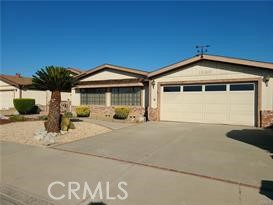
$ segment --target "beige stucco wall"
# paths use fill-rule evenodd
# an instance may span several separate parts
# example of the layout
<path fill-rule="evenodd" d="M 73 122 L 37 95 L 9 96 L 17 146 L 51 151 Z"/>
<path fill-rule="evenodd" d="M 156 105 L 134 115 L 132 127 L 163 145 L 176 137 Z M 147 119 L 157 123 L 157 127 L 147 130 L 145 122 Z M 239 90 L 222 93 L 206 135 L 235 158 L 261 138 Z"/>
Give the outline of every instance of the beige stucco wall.
<path fill-rule="evenodd" d="M 51 92 L 49 91 L 31 90 L 23 90 L 22 93 L 22 98 L 31 98 L 35 99 L 35 103 L 41 105 L 47 105 L 50 100 L 51 96 Z M 72 96 L 70 92 L 61 92 L 61 100 L 63 101 L 72 100 Z"/>
<path fill-rule="evenodd" d="M 79 89 L 75 88 L 72 88 L 72 103 L 71 101 L 73 107 L 74 106 L 79 106 L 80 104 L 80 93 Z"/>
<path fill-rule="evenodd" d="M 14 86 L 11 85 L 6 83 L 1 80 L 0 81 L 0 110 L 5 109 L 13 108 L 13 99 L 19 97 L 19 89 Z"/>
<path fill-rule="evenodd" d="M 119 71 L 115 70 L 103 70 L 97 73 L 93 74 L 92 75 L 82 79 L 81 81 L 90 81 L 95 80 L 93 81 L 102 80 L 108 80 L 125 79 L 129 79 L 133 78 L 140 77 L 140 76 L 129 73 Z"/>
<path fill-rule="evenodd" d="M 64 101 L 72 101 L 72 93 L 70 92 L 61 92 L 61 100 Z"/>
<path fill-rule="evenodd" d="M 268 75 L 271 77 L 267 87 L 263 81 L 262 84 L 262 101 L 261 110 L 273 110 L 273 71 L 243 66 L 232 65 L 228 64 L 214 62 L 204 61 L 182 68 L 184 69 L 177 70 L 163 75 L 159 77 L 154 78 L 155 82 L 154 88 L 151 88 L 151 107 L 156 109 L 157 105 L 157 83 L 161 82 L 182 81 L 187 81 L 210 80 L 232 79 L 247 78 L 258 78 L 256 77 L 264 78 L 262 77 Z"/>
<path fill-rule="evenodd" d="M 22 98 L 31 98 L 35 99 L 35 103 L 41 105 L 46 105 L 47 99 L 48 99 L 47 94 L 47 92 L 46 91 L 30 90 L 23 90 L 22 93 Z"/>

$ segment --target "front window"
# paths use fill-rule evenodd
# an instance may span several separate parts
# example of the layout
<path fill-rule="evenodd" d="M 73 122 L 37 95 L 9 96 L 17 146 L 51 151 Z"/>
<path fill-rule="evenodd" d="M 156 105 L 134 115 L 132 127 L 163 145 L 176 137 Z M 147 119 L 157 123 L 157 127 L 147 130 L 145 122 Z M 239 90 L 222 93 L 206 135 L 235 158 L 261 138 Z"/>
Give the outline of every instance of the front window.
<path fill-rule="evenodd" d="M 102 88 L 85 88 L 80 90 L 81 98 L 81 104 L 86 105 L 105 105 L 105 94 L 106 90 Z"/>
<path fill-rule="evenodd" d="M 123 88 L 112 88 L 111 100 L 111 104 L 114 105 L 121 105 L 136 106 L 140 106 L 141 104 L 141 88 L 137 87 L 125 87 Z"/>

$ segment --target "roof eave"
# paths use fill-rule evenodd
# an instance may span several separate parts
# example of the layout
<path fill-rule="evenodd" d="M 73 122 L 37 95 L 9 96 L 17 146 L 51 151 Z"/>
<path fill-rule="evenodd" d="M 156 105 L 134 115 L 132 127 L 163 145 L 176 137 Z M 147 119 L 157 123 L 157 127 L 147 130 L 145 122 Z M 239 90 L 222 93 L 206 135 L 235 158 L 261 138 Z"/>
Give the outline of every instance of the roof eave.
<path fill-rule="evenodd" d="M 140 75 L 147 77 L 148 76 L 148 72 L 132 69 L 124 67 L 117 66 L 109 64 L 105 64 L 98 66 L 83 73 L 76 76 L 74 76 L 78 79 L 79 79 L 92 74 L 97 72 L 101 70 L 109 68 L 110 69 L 121 71 L 135 74 Z"/>
<path fill-rule="evenodd" d="M 273 70 L 273 63 L 269 63 L 253 61 L 249 60 L 239 59 L 226 57 L 218 56 L 207 55 L 204 55 L 200 56 L 195 56 L 186 60 L 167 66 L 155 71 L 148 74 L 148 77 L 154 77 L 168 72 L 178 68 L 181 67 L 189 65 L 193 63 L 200 62 L 198 61 L 204 60 L 213 61 L 217 62 L 233 64 L 259 68 L 271 70 Z"/>

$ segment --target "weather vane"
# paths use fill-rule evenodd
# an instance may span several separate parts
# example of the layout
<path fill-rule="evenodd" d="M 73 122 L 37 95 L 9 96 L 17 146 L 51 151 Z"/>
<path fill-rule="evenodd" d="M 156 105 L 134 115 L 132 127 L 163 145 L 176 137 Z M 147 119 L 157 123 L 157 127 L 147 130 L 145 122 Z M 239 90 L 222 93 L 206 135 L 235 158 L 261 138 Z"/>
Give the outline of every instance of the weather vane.
<path fill-rule="evenodd" d="M 207 53 L 208 49 L 209 46 L 210 48 L 210 45 L 197 45 L 196 47 L 197 51 L 197 55 L 200 55 L 202 57 L 204 53 Z"/>

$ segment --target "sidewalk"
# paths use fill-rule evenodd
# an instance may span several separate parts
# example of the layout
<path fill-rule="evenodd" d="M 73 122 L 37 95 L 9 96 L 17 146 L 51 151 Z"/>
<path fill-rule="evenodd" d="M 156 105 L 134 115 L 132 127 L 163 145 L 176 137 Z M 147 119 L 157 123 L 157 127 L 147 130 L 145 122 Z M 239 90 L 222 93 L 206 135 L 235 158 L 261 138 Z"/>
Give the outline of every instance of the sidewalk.
<path fill-rule="evenodd" d="M 202 178 L 180 174 L 148 167 L 140 166 L 118 161 L 51 149 L 17 144 L 13 143 L 4 142 L 0 144 L 1 148 L 2 174 L 1 183 L 12 185 L 25 192 L 35 195 L 47 200 L 52 201 L 49 197 L 47 191 L 49 184 L 55 181 L 61 181 L 66 185 L 65 187 L 59 186 L 54 187 L 53 193 L 57 196 L 67 193 L 67 185 L 69 181 L 79 182 L 82 186 L 86 182 L 94 189 L 98 182 L 105 184 L 108 180 L 110 183 L 110 196 L 116 196 L 121 192 L 117 187 L 117 182 L 124 181 L 128 183 L 126 189 L 129 195 L 128 199 L 124 200 L 102 200 L 108 205 L 126 205 L 155 204 L 159 205 L 174 204 L 201 205 L 205 204 L 216 205 L 258 205 L 268 204 L 271 203 L 269 199 L 259 193 L 259 190 Z M 84 200 L 76 200 L 74 197 L 71 201 L 65 198 L 54 203 L 60 205 L 74 205 L 78 204 L 85 205 L 91 202 L 90 199 Z M 26 202 L 23 196 L 19 200 L 29 205 L 36 204 L 29 201 Z M 81 197 L 83 192 L 81 188 L 78 195 Z"/>

